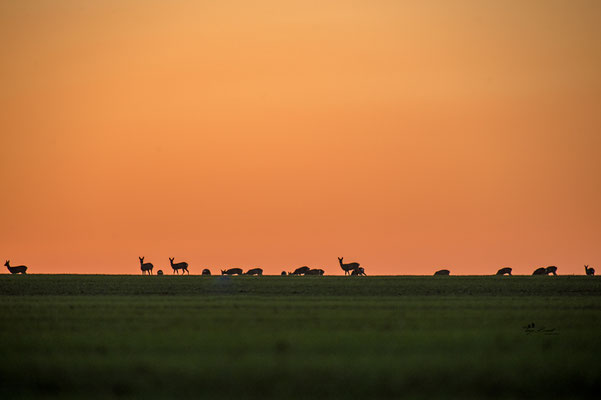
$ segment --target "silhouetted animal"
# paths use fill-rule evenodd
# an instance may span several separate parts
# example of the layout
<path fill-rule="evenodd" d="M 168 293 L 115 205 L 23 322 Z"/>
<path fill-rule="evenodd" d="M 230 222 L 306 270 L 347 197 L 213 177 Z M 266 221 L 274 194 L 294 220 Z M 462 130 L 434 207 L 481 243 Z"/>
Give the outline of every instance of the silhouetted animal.
<path fill-rule="evenodd" d="M 510 267 L 506 267 L 499 269 L 496 274 L 497 275 L 503 275 L 507 274 L 508 275 L 512 275 L 512 268 Z"/>
<path fill-rule="evenodd" d="M 282 271 L 281 274 L 282 276 L 286 276 L 287 274 L 287 272 L 286 271 Z"/>
<path fill-rule="evenodd" d="M 586 275 L 594 276 L 595 274 L 595 269 L 591 267 L 590 269 L 587 264 L 586 266 L 585 264 L 585 269 Z"/>
<path fill-rule="evenodd" d="M 211 275 L 211 271 L 208 269 L 203 269 L 202 271 L 202 275 Z"/>
<path fill-rule="evenodd" d="M 555 266 L 550 266 L 546 267 L 545 271 L 547 275 L 550 274 L 557 275 L 556 270 L 557 272 L 557 267 Z"/>
<path fill-rule="evenodd" d="M 153 268 L 153 264 L 151 263 L 144 263 L 144 257 L 139 257 L 141 268 L 142 273 L 144 274 L 147 272 L 149 273 L 147 274 L 152 274 Z"/>
<path fill-rule="evenodd" d="M 356 275 L 361 276 L 359 275 L 366 276 L 365 272 L 363 267 L 359 267 L 355 269 L 351 272 L 351 275 Z"/>
<path fill-rule="evenodd" d="M 311 269 L 304 274 L 306 275 L 324 275 L 324 272 L 326 272 L 322 269 Z"/>
<path fill-rule="evenodd" d="M 177 273 L 176 272 L 179 274 L 178 270 L 182 269 L 182 273 L 183 275 L 186 271 L 189 274 L 188 268 L 187 270 L 188 264 L 185 262 L 176 263 L 174 264 L 173 262 L 174 258 L 169 258 L 171 266 L 173 270 L 173 273 Z"/>
<path fill-rule="evenodd" d="M 10 262 L 11 261 L 7 260 L 4 265 L 7 267 L 11 274 L 16 274 L 20 273 L 25 275 L 28 268 L 28 267 L 23 265 L 21 266 L 10 267 Z"/>
<path fill-rule="evenodd" d="M 446 269 L 441 269 L 443 270 L 439 270 L 434 273 L 435 276 L 440 275 L 450 275 L 450 271 Z"/>
<path fill-rule="evenodd" d="M 339 263 L 341 268 L 345 271 L 345 275 L 350 274 L 352 270 L 359 268 L 360 264 L 355 262 L 346 264 L 344 262 L 343 264 L 343 259 L 342 257 L 338 257 Z"/>
<path fill-rule="evenodd" d="M 300 267 L 294 270 L 294 272 L 290 272 L 287 274 L 292 275 L 302 275 L 307 274 L 305 273 L 311 269 L 307 266 L 302 266 L 304 267 Z"/>
<path fill-rule="evenodd" d="M 238 268 L 230 268 L 232 269 L 222 270 L 221 269 L 221 274 L 224 275 L 242 275 L 243 273 L 242 269 Z"/>
<path fill-rule="evenodd" d="M 540 267 L 535 270 L 532 275 L 545 275 L 547 274 L 546 269 L 545 267 Z"/>
<path fill-rule="evenodd" d="M 157 272 L 157 275 L 163 275 L 163 271 L 159 269 Z"/>
<path fill-rule="evenodd" d="M 246 272 L 246 275 L 261 275 L 263 274 L 263 270 L 260 268 L 253 268 L 255 269 L 251 269 Z"/>

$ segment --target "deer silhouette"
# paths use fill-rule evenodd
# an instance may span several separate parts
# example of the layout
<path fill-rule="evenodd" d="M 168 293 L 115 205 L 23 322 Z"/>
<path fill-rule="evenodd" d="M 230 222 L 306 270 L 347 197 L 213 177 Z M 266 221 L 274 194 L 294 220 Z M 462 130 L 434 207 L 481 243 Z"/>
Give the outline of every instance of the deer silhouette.
<path fill-rule="evenodd" d="M 11 274 L 16 274 L 20 273 L 22 274 L 26 274 L 28 267 L 23 265 L 21 266 L 10 267 L 10 261 L 8 260 L 7 259 L 4 265 L 7 267 Z"/>
<path fill-rule="evenodd" d="M 254 268 L 249 270 L 244 274 L 247 275 L 257 275 L 261 276 L 263 273 L 263 269 L 259 268 Z"/>
<path fill-rule="evenodd" d="M 179 272 L 180 268 L 182 270 L 182 274 L 185 274 L 185 272 L 188 272 L 189 275 L 188 266 L 188 265 L 186 262 L 174 263 L 173 264 L 174 258 L 169 258 L 171 266 L 173 270 L 173 273 L 175 273 L 179 274 L 178 270 Z"/>
<path fill-rule="evenodd" d="M 545 272 L 548 276 L 548 274 L 557 275 L 556 270 L 557 272 L 557 267 L 555 266 L 549 266 L 545 268 Z"/>
<path fill-rule="evenodd" d="M 157 275 L 163 275 L 163 272 L 160 268 L 157 272 Z"/>
<path fill-rule="evenodd" d="M 211 271 L 210 270 L 205 268 L 205 269 L 202 270 L 202 275 L 211 275 Z"/>
<path fill-rule="evenodd" d="M 311 269 L 304 274 L 306 275 L 324 275 L 324 272 L 326 272 L 322 269 Z"/>
<path fill-rule="evenodd" d="M 595 275 L 595 269 L 591 267 L 590 269 L 587 264 L 586 266 L 585 264 L 585 269 L 586 275 L 593 276 Z"/>
<path fill-rule="evenodd" d="M 541 268 L 537 268 L 532 274 L 533 275 L 547 275 L 546 268 L 544 267 L 539 267 Z"/>
<path fill-rule="evenodd" d="M 346 264 L 344 263 L 343 262 L 343 257 L 338 257 L 339 263 L 341 268 L 345 271 L 345 275 L 350 274 L 352 273 L 350 272 L 356 269 L 359 268 L 360 264 L 355 262 Z"/>
<path fill-rule="evenodd" d="M 365 272 L 363 267 L 359 267 L 355 269 L 351 272 L 351 275 L 361 276 L 366 276 Z"/>
<path fill-rule="evenodd" d="M 282 271 L 281 274 L 282 276 L 286 276 L 287 274 L 287 272 L 286 271 Z"/>
<path fill-rule="evenodd" d="M 496 274 L 497 275 L 503 275 L 507 274 L 508 275 L 512 275 L 512 268 L 510 267 L 506 267 L 499 269 Z"/>
<path fill-rule="evenodd" d="M 144 257 L 139 257 L 141 268 L 142 273 L 144 274 L 147 272 L 152 275 L 153 268 L 153 264 L 151 263 L 144 263 Z"/>
<path fill-rule="evenodd" d="M 447 276 L 450 275 L 450 271 L 446 269 L 442 269 L 437 271 L 434 273 L 435 276 L 440 275 L 444 276 L 447 275 Z"/>
<path fill-rule="evenodd" d="M 222 270 L 221 269 L 221 274 L 224 275 L 242 275 L 243 273 L 242 269 L 240 268 L 230 268 L 232 269 Z"/>
<path fill-rule="evenodd" d="M 310 269 L 308 266 L 303 266 L 298 268 L 297 268 L 293 271 L 295 272 L 290 272 L 287 274 L 292 275 L 303 275 L 307 273 Z"/>

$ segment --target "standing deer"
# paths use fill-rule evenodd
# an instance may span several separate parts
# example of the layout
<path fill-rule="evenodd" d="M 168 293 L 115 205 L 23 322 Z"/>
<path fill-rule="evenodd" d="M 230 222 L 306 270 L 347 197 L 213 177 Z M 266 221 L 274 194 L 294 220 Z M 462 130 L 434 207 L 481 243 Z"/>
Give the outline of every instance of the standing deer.
<path fill-rule="evenodd" d="M 548 266 L 547 268 L 546 266 L 545 272 L 548 276 L 548 274 L 557 275 L 556 270 L 557 272 L 557 267 L 555 266 Z"/>
<path fill-rule="evenodd" d="M 506 267 L 499 269 L 496 274 L 497 275 L 503 275 L 507 274 L 508 275 L 512 275 L 512 268 L 510 267 Z"/>
<path fill-rule="evenodd" d="M 169 258 L 171 266 L 173 270 L 173 274 L 174 273 L 180 274 L 177 271 L 181 269 L 182 270 L 182 274 L 185 274 L 185 272 L 188 272 L 189 275 L 189 273 L 188 268 L 187 270 L 188 265 L 186 262 L 174 263 L 173 264 L 174 258 Z"/>
<path fill-rule="evenodd" d="M 232 269 L 222 270 L 221 269 L 221 274 L 224 275 L 242 275 L 243 273 L 242 269 L 240 268 L 230 268 Z"/>
<path fill-rule="evenodd" d="M 263 274 L 263 270 L 260 268 L 253 268 L 255 269 L 251 269 L 246 272 L 245 275 L 257 275 L 261 276 Z"/>
<path fill-rule="evenodd" d="M 547 274 L 546 269 L 545 267 L 539 267 L 541 268 L 537 268 L 532 274 L 533 275 L 545 275 Z"/>
<path fill-rule="evenodd" d="M 345 275 L 350 274 L 352 270 L 359 268 L 360 264 L 355 262 L 346 264 L 343 263 L 343 258 L 339 257 L 338 256 L 339 263 L 341 268 L 345 271 Z"/>
<path fill-rule="evenodd" d="M 586 266 L 585 264 L 585 269 L 586 275 L 593 276 L 595 275 L 595 269 L 591 267 L 590 269 L 587 264 Z"/>
<path fill-rule="evenodd" d="M 153 264 L 151 263 L 144 263 L 144 257 L 139 257 L 141 268 L 142 273 L 144 274 L 147 272 L 152 275 L 153 268 Z"/>
<path fill-rule="evenodd" d="M 437 271 L 433 274 L 436 276 L 440 275 L 445 276 L 446 276 L 450 275 L 450 271 L 446 269 L 442 269 Z"/>
<path fill-rule="evenodd" d="M 10 267 L 10 262 L 11 261 L 7 260 L 4 265 L 7 267 L 11 274 L 16 274 L 20 273 L 25 275 L 28 267 L 23 265 L 21 266 Z"/>
<path fill-rule="evenodd" d="M 303 275 L 307 273 L 310 269 L 308 266 L 304 266 L 297 268 L 293 271 L 295 272 L 289 272 L 288 275 Z"/>

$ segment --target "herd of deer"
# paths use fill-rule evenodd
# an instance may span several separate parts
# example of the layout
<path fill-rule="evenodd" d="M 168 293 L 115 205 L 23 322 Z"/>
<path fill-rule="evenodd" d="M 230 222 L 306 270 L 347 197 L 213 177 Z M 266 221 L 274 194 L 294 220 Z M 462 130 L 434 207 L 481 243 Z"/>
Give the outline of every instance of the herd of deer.
<path fill-rule="evenodd" d="M 366 276 L 365 269 L 355 262 L 349 263 L 343 263 L 343 258 L 339 257 L 338 259 L 340 266 L 346 275 L 353 275 Z M 312 269 L 306 266 L 296 268 L 293 272 L 282 271 L 281 275 L 324 275 L 324 269 Z M 260 268 L 249 269 L 245 274 L 241 268 L 231 268 L 226 270 L 221 270 L 221 275 L 263 275 L 263 270 Z M 557 275 L 557 266 L 538 267 L 531 275 Z M 182 274 L 189 273 L 188 268 L 188 264 L 185 262 L 174 263 L 174 257 L 169 259 L 174 274 L 181 270 Z M 11 267 L 9 259 L 4 264 L 11 274 L 26 274 L 28 267 L 23 265 Z M 151 275 L 154 268 L 153 263 L 144 263 L 144 257 L 139 257 L 142 274 L 147 274 Z M 505 267 L 498 270 L 495 275 L 512 275 L 512 268 Z M 595 269 L 586 265 L 584 266 L 586 275 L 591 276 L 595 275 Z M 450 275 L 450 271 L 446 269 L 435 271 L 434 276 L 443 275 Z M 202 275 L 211 275 L 210 269 L 202 269 Z M 163 270 L 158 270 L 157 275 L 163 275 Z"/>
<path fill-rule="evenodd" d="M 345 275 L 361 275 L 366 276 L 364 268 L 358 263 L 343 263 L 343 258 L 338 258 L 341 268 L 345 271 Z M 291 272 L 282 271 L 281 275 L 324 275 L 325 271 L 322 269 L 313 269 L 306 266 L 298 268 Z M 241 268 L 229 268 L 231 269 L 221 270 L 221 275 L 263 275 L 263 268 L 253 268 L 244 273 Z M 173 273 L 179 274 L 178 270 L 182 269 L 182 273 L 189 272 L 187 268 L 188 264 L 184 262 L 178 263 L 173 263 L 174 258 L 169 258 Z M 152 274 L 154 267 L 152 263 L 144 263 L 144 257 L 139 257 L 141 270 L 143 274 Z M 202 275 L 211 275 L 211 271 L 208 269 L 202 269 Z M 157 272 L 158 276 L 163 274 L 162 270 L 158 270 Z"/>
<path fill-rule="evenodd" d="M 532 275 L 557 275 L 557 266 L 549 266 L 547 267 L 540 267 L 533 271 Z M 512 275 L 512 267 L 505 267 L 500 269 L 499 269 L 495 275 Z M 586 275 L 591 276 L 595 275 L 595 269 L 586 265 L 584 265 Z M 446 269 L 441 270 L 437 271 L 433 275 L 450 275 L 450 271 Z"/>

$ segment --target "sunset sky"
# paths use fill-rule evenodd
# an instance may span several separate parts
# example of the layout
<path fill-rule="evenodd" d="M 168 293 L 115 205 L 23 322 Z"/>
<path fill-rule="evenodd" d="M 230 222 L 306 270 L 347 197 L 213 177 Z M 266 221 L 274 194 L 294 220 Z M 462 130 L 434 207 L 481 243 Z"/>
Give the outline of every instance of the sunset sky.
<path fill-rule="evenodd" d="M 227 267 L 262 267 L 268 275 L 304 265 L 325 269 L 327 274 L 343 274 L 336 257 L 361 263 L 369 274 L 430 274 L 443 267 L 455 274 L 491 274 L 504 265 L 513 267 L 515 274 L 530 274 L 536 266 L 557 265 L 559 274 L 584 274 L 584 263 L 601 269 L 601 2 L 596 0 L 316 1 L 0 0 L 0 180 L 2 184 L 0 256 L 14 265 L 28 264 L 30 273 L 140 273 L 138 255 L 170 274 L 168 256 L 189 263 L 191 274 Z"/>

